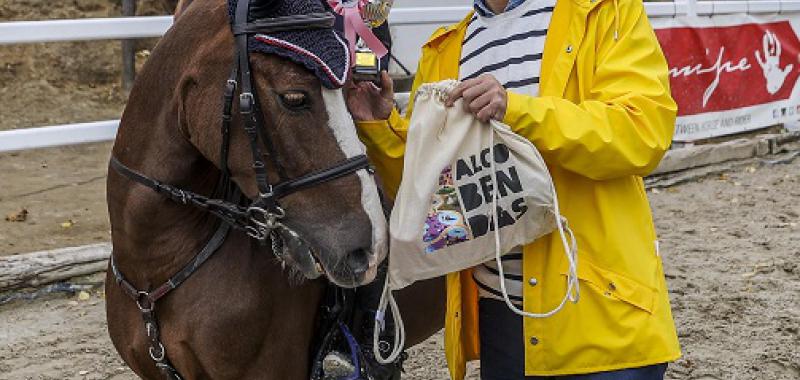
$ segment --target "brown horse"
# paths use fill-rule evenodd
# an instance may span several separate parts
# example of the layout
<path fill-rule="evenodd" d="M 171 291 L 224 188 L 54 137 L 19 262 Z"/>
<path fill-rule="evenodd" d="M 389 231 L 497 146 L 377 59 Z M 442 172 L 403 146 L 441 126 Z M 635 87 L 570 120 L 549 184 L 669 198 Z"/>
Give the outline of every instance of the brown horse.
<path fill-rule="evenodd" d="M 217 253 L 180 286 L 156 304 L 161 340 L 172 364 L 185 379 L 265 379 L 302 380 L 308 378 L 310 351 L 319 304 L 325 287 L 325 279 L 297 283 L 267 249 L 239 231 L 231 232 Z M 194 0 L 154 50 L 133 88 L 113 151 L 113 157 L 141 174 L 202 194 L 211 194 L 222 173 L 218 166 L 222 137 L 218 127 L 222 106 L 222 90 L 233 58 L 234 46 L 224 0 Z M 340 90 L 325 89 L 311 72 L 285 59 L 255 53 L 251 59 L 255 89 L 262 95 L 259 104 L 281 166 L 291 178 L 328 167 L 347 158 L 353 149 L 361 149 Z M 137 289 L 150 290 L 166 281 L 200 251 L 214 233 L 218 220 L 202 210 L 180 205 L 112 170 L 108 178 L 108 201 L 116 266 Z M 285 222 L 312 244 L 329 280 L 344 286 L 360 286 L 374 279 L 376 266 L 384 258 L 385 220 L 378 217 L 377 187 L 363 175 L 350 175 L 287 196 L 281 203 L 287 211 Z M 123 360 L 143 379 L 162 379 L 148 352 L 149 342 L 139 309 L 117 284 L 110 269 L 106 283 L 108 331 Z M 409 331 L 407 347 L 418 343 L 442 328 L 444 308 L 444 288 L 441 279 L 418 284 L 396 294 Z M 258 196 L 247 138 L 242 128 L 234 127 L 231 132 L 229 167 L 233 180 L 251 200 Z M 235 115 L 232 125 L 240 126 L 243 120 Z"/>

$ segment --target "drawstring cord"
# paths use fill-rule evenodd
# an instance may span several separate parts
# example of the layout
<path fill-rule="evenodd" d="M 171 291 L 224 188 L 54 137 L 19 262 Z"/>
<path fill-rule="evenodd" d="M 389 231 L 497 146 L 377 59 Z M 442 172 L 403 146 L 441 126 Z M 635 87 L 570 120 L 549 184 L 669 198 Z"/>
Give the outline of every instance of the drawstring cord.
<path fill-rule="evenodd" d="M 547 318 L 559 312 L 567 302 L 577 303 L 579 299 L 579 286 L 577 272 L 577 244 L 573 233 L 569 227 L 564 225 L 560 212 L 558 199 L 552 179 L 547 173 L 550 180 L 554 203 L 553 209 L 556 219 L 556 223 L 569 265 L 565 295 L 559 305 L 547 313 L 536 313 L 526 312 L 516 307 L 510 300 L 505 283 L 505 274 L 501 257 L 501 249 L 499 219 L 497 215 L 497 204 L 499 197 L 497 189 L 496 166 L 494 158 L 494 133 L 490 133 L 490 149 L 489 150 L 491 177 L 494 188 L 492 199 L 492 209 L 490 215 L 493 223 L 495 242 L 495 259 L 497 264 L 502 296 L 507 306 L 516 314 L 524 317 L 535 318 Z M 569 242 L 565 236 L 569 234 Z"/>
<path fill-rule="evenodd" d="M 405 328 L 399 308 L 394 297 L 391 292 L 389 281 L 390 274 L 387 274 L 386 279 L 381 297 L 375 317 L 375 325 L 373 331 L 373 354 L 377 362 L 384 365 L 394 363 L 402 353 L 405 345 L 406 335 Z M 380 348 L 380 334 L 385 328 L 385 313 L 388 306 L 393 318 L 395 326 L 394 331 L 394 343 L 390 353 L 387 357 L 383 357 Z"/>

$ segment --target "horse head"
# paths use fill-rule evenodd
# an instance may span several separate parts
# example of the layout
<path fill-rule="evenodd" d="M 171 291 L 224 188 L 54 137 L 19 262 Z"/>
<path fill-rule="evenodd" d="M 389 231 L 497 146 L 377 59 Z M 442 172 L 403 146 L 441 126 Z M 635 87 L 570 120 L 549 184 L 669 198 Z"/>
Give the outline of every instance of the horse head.
<path fill-rule="evenodd" d="M 259 139 L 258 150 L 266 163 L 268 182 L 273 184 L 325 170 L 366 152 L 358 138 L 354 123 L 346 107 L 341 87 L 349 67 L 347 46 L 340 35 L 331 29 L 320 29 L 253 35 L 249 37 L 250 66 Z M 286 213 L 281 222 L 298 237 L 284 259 L 301 273 L 307 273 L 319 264 L 329 279 L 340 286 L 351 287 L 371 282 L 377 274 L 377 266 L 385 257 L 387 250 L 387 228 L 376 184 L 369 171 L 364 169 L 351 174 L 293 192 L 280 199 L 280 206 Z M 198 151 L 211 162 L 220 163 L 222 134 L 217 126 L 223 107 L 220 103 L 226 80 L 220 80 L 220 72 L 228 73 L 234 61 L 234 39 L 229 28 L 214 35 L 197 47 L 196 60 L 188 85 L 180 91 L 184 132 Z M 256 200 L 262 195 L 253 168 L 253 147 L 243 127 L 244 119 L 239 113 L 239 92 L 234 103 L 227 165 L 232 179 L 249 199 Z M 309 12 L 318 14 L 329 11 L 326 5 L 317 0 L 250 0 L 250 14 L 253 19 L 288 17 Z M 209 17 L 206 7 L 192 6 L 177 20 L 176 27 L 197 17 Z M 227 8 L 231 14 L 236 7 L 236 1 L 230 1 Z M 309 249 L 315 260 L 310 260 Z"/>

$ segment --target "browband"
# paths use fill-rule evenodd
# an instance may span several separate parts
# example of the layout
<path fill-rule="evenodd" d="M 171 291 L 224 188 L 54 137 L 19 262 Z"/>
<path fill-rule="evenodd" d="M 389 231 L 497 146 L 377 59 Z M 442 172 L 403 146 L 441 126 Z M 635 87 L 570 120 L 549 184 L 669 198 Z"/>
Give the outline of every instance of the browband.
<path fill-rule="evenodd" d="M 315 29 L 328 29 L 333 28 L 335 21 L 335 15 L 328 13 L 310 13 L 310 14 L 287 16 L 260 19 L 249 22 L 238 22 L 232 26 L 233 35 L 282 32 Z"/>

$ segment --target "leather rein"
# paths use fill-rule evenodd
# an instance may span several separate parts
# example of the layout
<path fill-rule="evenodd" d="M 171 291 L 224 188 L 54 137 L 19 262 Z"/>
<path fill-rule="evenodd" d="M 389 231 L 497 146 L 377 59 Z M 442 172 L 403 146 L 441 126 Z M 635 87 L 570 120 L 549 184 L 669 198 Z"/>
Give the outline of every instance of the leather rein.
<path fill-rule="evenodd" d="M 239 0 L 235 11 L 232 29 L 236 44 L 235 62 L 223 94 L 222 135 L 220 166 L 222 173 L 216 189 L 211 197 L 192 192 L 148 177 L 128 167 L 112 156 L 110 167 L 129 179 L 145 186 L 177 203 L 203 209 L 219 219 L 220 224 L 206 245 L 180 270 L 161 285 L 150 291 L 139 290 L 127 280 L 119 269 L 112 253 L 110 264 L 116 282 L 127 296 L 133 299 L 141 313 L 149 341 L 149 353 L 156 366 L 167 380 L 183 380 L 168 358 L 160 334 L 155 308 L 156 303 L 187 279 L 221 247 L 231 229 L 241 230 L 253 239 L 265 245 L 269 240 L 274 255 L 284 266 L 290 250 L 300 239 L 299 235 L 281 222 L 287 214 L 278 201 L 282 198 L 293 193 L 353 174 L 363 169 L 373 172 L 365 155 L 349 158 L 329 168 L 309 173 L 290 180 L 277 160 L 273 142 L 265 130 L 253 85 L 248 44 L 250 34 L 333 28 L 335 18 L 330 12 L 271 18 L 248 21 L 250 0 Z M 239 109 L 252 154 L 252 165 L 259 194 L 249 205 L 243 206 L 246 200 L 231 179 L 228 161 L 233 104 L 237 87 L 239 91 Z M 302 252 L 310 257 L 303 258 L 314 263 L 312 270 L 303 272 L 308 279 L 318 278 L 324 274 L 318 259 L 308 249 Z M 261 142 L 267 151 L 272 165 L 281 179 L 275 186 L 269 182 L 266 164 L 263 159 Z"/>

